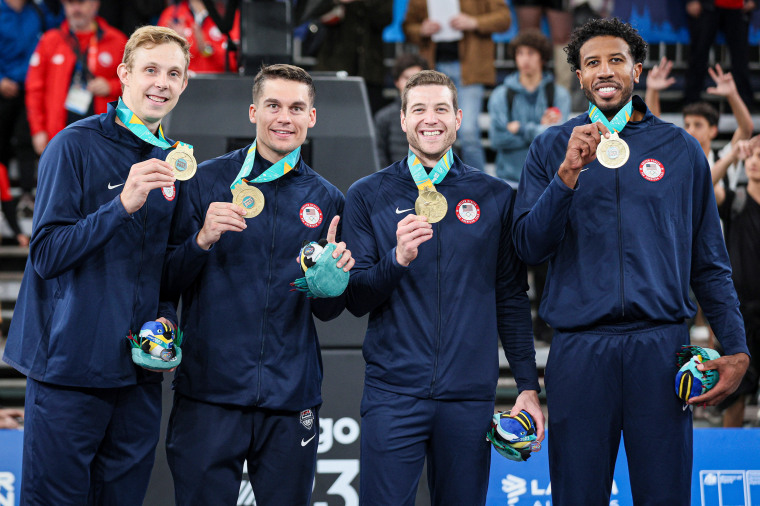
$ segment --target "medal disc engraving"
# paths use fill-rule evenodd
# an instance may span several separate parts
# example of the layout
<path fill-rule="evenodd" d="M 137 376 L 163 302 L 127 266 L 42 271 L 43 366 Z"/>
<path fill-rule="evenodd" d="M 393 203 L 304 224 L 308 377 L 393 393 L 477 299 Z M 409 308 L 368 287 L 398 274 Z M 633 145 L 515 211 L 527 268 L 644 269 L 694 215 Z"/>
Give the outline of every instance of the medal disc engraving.
<path fill-rule="evenodd" d="M 597 148 L 597 158 L 602 165 L 608 168 L 615 169 L 620 167 L 626 163 L 629 157 L 630 151 L 626 142 L 619 138 L 618 133 L 613 133 L 608 139 L 603 137 Z"/>
<path fill-rule="evenodd" d="M 264 207 L 265 201 L 264 195 L 259 189 L 254 186 L 243 185 L 242 189 L 240 189 L 233 191 L 233 203 L 242 207 L 246 210 L 245 218 L 252 218 L 260 214 Z"/>
<path fill-rule="evenodd" d="M 434 190 L 426 190 L 421 192 L 415 202 L 415 214 L 427 217 L 429 223 L 435 223 L 441 221 L 446 215 L 448 207 L 445 197 L 440 193 Z"/>
<path fill-rule="evenodd" d="M 179 147 L 170 152 L 165 161 L 172 167 L 176 179 L 183 181 L 189 180 L 195 175 L 197 168 L 197 163 L 191 151 L 183 147 Z"/>

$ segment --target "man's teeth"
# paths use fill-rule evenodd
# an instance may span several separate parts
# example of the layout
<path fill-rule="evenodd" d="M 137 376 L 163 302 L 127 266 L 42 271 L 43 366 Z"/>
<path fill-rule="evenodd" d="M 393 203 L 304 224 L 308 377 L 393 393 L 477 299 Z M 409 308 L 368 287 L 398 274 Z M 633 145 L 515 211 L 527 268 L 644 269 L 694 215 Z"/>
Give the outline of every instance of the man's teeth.
<path fill-rule="evenodd" d="M 604 88 L 599 88 L 599 92 L 604 93 L 611 93 L 615 91 L 615 88 L 613 87 L 602 87 Z"/>
<path fill-rule="evenodd" d="M 167 101 L 168 99 L 164 97 L 153 96 L 149 96 L 150 99 L 154 101 L 163 102 Z"/>
<path fill-rule="evenodd" d="M 425 131 L 424 133 L 423 131 L 423 136 L 433 136 L 438 135 L 442 132 L 440 131 Z"/>

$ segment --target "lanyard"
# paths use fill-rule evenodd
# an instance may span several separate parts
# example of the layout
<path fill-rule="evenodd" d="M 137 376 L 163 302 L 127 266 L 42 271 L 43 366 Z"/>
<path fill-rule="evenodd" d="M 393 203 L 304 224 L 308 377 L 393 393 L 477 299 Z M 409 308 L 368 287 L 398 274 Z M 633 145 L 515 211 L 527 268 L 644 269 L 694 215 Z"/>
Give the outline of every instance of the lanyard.
<path fill-rule="evenodd" d="M 417 186 L 420 191 L 427 190 L 434 190 L 434 184 L 440 183 L 448 173 L 453 163 L 453 152 L 451 147 L 442 158 L 437 163 L 428 175 L 418 157 L 409 149 L 407 160 L 407 164 L 411 174 Z"/>
<path fill-rule="evenodd" d="M 600 121 L 604 125 L 613 133 L 622 131 L 630 119 L 633 107 L 632 106 L 632 99 L 619 111 L 610 122 L 603 113 L 599 110 L 597 106 L 591 103 L 589 105 L 588 115 L 592 122 Z"/>
<path fill-rule="evenodd" d="M 173 145 L 168 142 L 165 137 L 161 125 L 159 125 L 156 137 L 145 125 L 124 103 L 120 97 L 117 105 L 116 112 L 117 116 L 127 128 L 139 138 L 144 141 L 152 145 L 165 149 L 180 146 L 187 146 L 191 151 L 193 146 L 176 141 Z"/>
<path fill-rule="evenodd" d="M 300 146 L 289 153 L 253 180 L 252 183 L 262 183 L 274 181 L 291 171 L 298 162 L 300 155 Z M 248 180 L 243 178 L 251 172 L 255 160 L 256 148 L 256 142 L 255 139 L 248 151 L 240 171 L 230 187 L 232 190 L 241 182 L 248 182 Z"/>

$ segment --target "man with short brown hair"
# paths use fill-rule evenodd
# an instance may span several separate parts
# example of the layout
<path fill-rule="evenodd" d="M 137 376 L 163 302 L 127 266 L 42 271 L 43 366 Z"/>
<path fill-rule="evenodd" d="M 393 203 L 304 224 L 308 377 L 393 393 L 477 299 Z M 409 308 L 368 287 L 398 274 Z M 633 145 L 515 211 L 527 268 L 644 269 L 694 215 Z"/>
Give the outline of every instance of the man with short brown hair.
<path fill-rule="evenodd" d="M 26 406 L 21 504 L 80 505 L 84 504 L 141 505 L 151 473 L 161 420 L 161 375 L 134 365 L 127 337 L 138 332 L 146 321 L 158 320 L 173 327 L 177 317 L 170 303 L 160 301 L 159 286 L 177 189 L 171 166 L 164 160 L 173 144 L 164 137 L 160 122 L 174 107 L 187 84 L 188 45 L 182 38 L 167 28 L 142 27 L 133 34 L 129 63 L 121 63 L 117 71 L 124 91 L 120 100 L 109 104 L 107 113 L 77 121 L 53 138 L 41 158 L 34 226 L 28 259 L 3 359 L 27 376 Z"/>
<path fill-rule="evenodd" d="M 413 506 L 423 465 L 427 459 L 428 479 L 433 505 L 478 505 L 486 502 L 491 447 L 485 437 L 492 420 L 498 369 L 497 343 L 501 342 L 520 390 L 513 411 L 527 410 L 534 418 L 539 441 L 543 439 L 543 416 L 538 398 L 539 391 L 524 264 L 516 257 L 511 238 L 511 217 L 514 192 L 507 184 L 463 163 L 452 151 L 463 113 L 458 107 L 456 86 L 448 76 L 436 71 L 422 71 L 409 78 L 402 95 L 401 127 L 407 133 L 409 156 L 353 184 L 348 192 L 343 236 L 350 243 L 357 263 L 349 283 L 347 307 L 356 317 L 369 313 L 369 323 L 362 352 L 367 362 L 362 410 L 360 503 L 393 506 Z"/>

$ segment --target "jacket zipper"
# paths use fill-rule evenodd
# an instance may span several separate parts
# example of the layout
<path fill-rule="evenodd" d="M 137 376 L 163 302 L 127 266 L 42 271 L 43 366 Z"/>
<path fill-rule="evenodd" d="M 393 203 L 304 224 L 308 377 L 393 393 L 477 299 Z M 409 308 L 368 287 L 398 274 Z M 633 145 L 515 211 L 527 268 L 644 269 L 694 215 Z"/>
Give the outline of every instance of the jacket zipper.
<path fill-rule="evenodd" d="M 262 369 L 264 350 L 266 322 L 267 322 L 268 306 L 272 276 L 272 266 L 275 250 L 276 227 L 277 219 L 279 180 L 275 180 L 275 187 L 274 210 L 272 237 L 271 249 L 269 259 L 269 268 L 266 291 L 264 311 L 263 312 L 260 336 L 261 336 L 261 344 L 258 368 L 258 374 L 257 397 L 256 404 L 259 404 L 261 397 L 261 391 Z"/>
<path fill-rule="evenodd" d="M 622 231 L 622 219 L 620 195 L 620 183 L 619 170 L 616 170 L 616 188 L 617 208 L 618 242 L 620 269 L 620 289 L 621 311 L 622 312 L 621 316 L 625 316 L 624 274 L 623 236 Z"/>
<path fill-rule="evenodd" d="M 436 322 L 435 345 L 434 367 L 429 396 L 431 398 L 433 397 L 434 389 L 436 383 L 438 362 L 440 347 L 441 309 L 440 271 L 440 262 L 441 248 L 440 229 L 441 231 L 440 223 L 437 223 L 435 233 L 437 240 L 436 271 L 436 285 L 437 309 L 436 314 L 437 318 Z"/>

